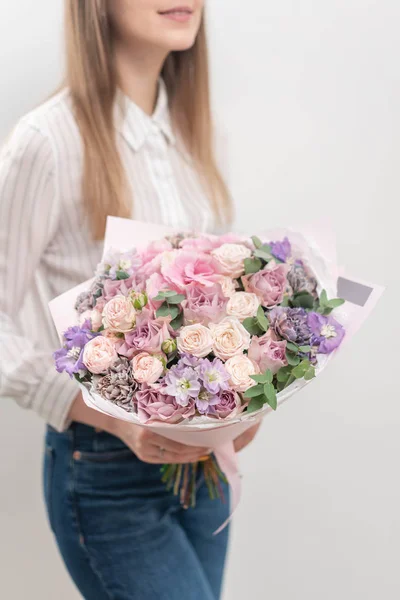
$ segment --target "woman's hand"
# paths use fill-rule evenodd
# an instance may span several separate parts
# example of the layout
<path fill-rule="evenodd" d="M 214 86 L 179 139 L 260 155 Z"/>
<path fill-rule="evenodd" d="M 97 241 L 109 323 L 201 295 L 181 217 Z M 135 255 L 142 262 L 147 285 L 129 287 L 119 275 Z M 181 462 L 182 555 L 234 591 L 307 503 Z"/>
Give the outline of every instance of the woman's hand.
<path fill-rule="evenodd" d="M 88 407 L 84 402 L 80 392 L 75 399 L 69 414 L 69 420 L 79 422 L 103 430 L 121 439 L 134 453 L 139 459 L 147 463 L 160 464 L 197 462 L 202 457 L 209 454 L 209 449 L 189 446 L 169 440 L 147 428 L 111 417 Z"/>
<path fill-rule="evenodd" d="M 238 452 L 244 448 L 251 442 L 252 442 L 261 424 L 261 422 L 255 425 L 244 432 L 239 437 L 235 439 L 234 443 L 235 451 Z"/>

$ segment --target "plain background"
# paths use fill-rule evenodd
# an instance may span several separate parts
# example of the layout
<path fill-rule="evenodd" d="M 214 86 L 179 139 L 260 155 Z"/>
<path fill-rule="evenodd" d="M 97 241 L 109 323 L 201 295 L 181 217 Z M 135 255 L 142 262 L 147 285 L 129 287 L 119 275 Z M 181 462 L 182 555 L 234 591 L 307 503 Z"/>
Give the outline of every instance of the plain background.
<path fill-rule="evenodd" d="M 400 521 L 399 514 L 400 395 L 397 387 L 400 325 L 395 295 L 400 293 L 398 264 L 400 123 L 399 28 L 400 8 L 398 0 L 282 0 L 278 2 L 227 0 L 211 0 L 209 6 L 214 102 L 220 128 L 227 132 L 227 165 L 230 185 L 237 203 L 239 229 L 254 229 L 254 223 L 274 226 L 306 221 L 330 214 L 337 232 L 340 261 L 356 276 L 388 286 L 384 297 L 364 327 L 318 380 L 267 419 L 255 443 L 243 453 L 244 496 L 234 521 L 225 599 L 275 600 L 395 600 L 400 597 L 399 552 Z M 41 494 L 41 457 L 43 424 L 33 415 L 19 409 L 7 400 L 0 407 L 0 571 L 0 597 L 7 599 L 73 600 L 78 597 L 60 560 L 46 522 Z M 41 101 L 60 80 L 62 1 L 54 0 L 3 2 L 0 25 L 0 137 L 5 138 L 18 117 Z"/>

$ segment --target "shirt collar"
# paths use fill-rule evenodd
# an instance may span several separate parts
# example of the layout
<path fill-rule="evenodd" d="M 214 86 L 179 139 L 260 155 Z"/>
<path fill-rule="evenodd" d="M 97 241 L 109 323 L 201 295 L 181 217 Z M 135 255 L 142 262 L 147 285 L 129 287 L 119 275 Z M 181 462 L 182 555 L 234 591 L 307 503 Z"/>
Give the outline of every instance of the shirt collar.
<path fill-rule="evenodd" d="M 147 114 L 118 88 L 115 105 L 115 111 L 116 127 L 135 151 L 139 150 L 145 142 L 148 136 L 158 130 L 162 132 L 170 144 L 175 144 L 176 140 L 172 128 L 168 103 L 168 95 L 164 81 L 160 77 L 158 88 L 158 94 L 155 109 L 151 116 Z"/>

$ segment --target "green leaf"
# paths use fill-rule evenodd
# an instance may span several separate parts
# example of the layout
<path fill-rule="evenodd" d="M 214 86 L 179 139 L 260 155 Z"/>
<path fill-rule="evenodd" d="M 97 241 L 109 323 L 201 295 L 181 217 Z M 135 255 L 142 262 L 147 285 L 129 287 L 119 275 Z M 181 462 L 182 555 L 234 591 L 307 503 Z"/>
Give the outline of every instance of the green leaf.
<path fill-rule="evenodd" d="M 286 382 L 289 377 L 290 377 L 292 368 L 290 366 L 288 367 L 284 367 L 279 370 L 276 375 L 277 381 L 280 382 Z"/>
<path fill-rule="evenodd" d="M 129 278 L 130 276 L 127 272 L 120 270 L 119 269 L 116 273 L 116 276 L 117 280 L 124 280 Z"/>
<path fill-rule="evenodd" d="M 332 299 L 327 302 L 327 307 L 334 309 L 344 304 L 345 302 L 345 300 L 344 299 L 336 298 L 337 299 Z"/>
<path fill-rule="evenodd" d="M 178 315 L 178 316 L 173 319 L 170 323 L 170 325 L 175 331 L 179 329 L 182 327 L 184 319 L 184 315 L 182 310 Z"/>
<path fill-rule="evenodd" d="M 254 245 L 256 249 L 260 248 L 262 245 L 262 241 L 256 236 L 252 236 L 251 238 Z"/>
<path fill-rule="evenodd" d="M 245 399 L 246 398 L 251 398 L 263 394 L 264 389 L 262 384 L 258 384 L 258 385 L 250 387 L 244 394 Z"/>
<path fill-rule="evenodd" d="M 247 408 L 247 412 L 250 413 L 257 411 L 262 408 L 265 402 L 265 398 L 264 395 L 252 398 Z"/>
<path fill-rule="evenodd" d="M 254 252 L 254 256 L 258 258 L 260 258 L 267 262 L 271 260 L 273 258 L 271 254 L 260 248 L 261 249 L 256 249 Z"/>
<path fill-rule="evenodd" d="M 289 305 L 289 296 L 286 292 L 283 297 L 283 299 L 280 305 L 280 306 L 284 307 L 288 307 Z"/>
<path fill-rule="evenodd" d="M 297 366 L 300 362 L 300 358 L 296 355 L 293 354 L 289 352 L 286 353 L 286 358 L 289 365 L 293 366 Z"/>
<path fill-rule="evenodd" d="M 325 289 L 321 292 L 320 296 L 319 301 L 320 299 L 320 306 L 323 306 L 327 304 L 328 300 L 327 293 Z"/>
<path fill-rule="evenodd" d="M 177 295 L 177 292 L 173 290 L 170 290 L 166 289 L 164 290 L 160 290 L 158 294 L 154 299 L 157 300 L 164 300 L 167 298 Z"/>
<path fill-rule="evenodd" d="M 257 318 L 257 322 L 260 327 L 264 332 L 268 331 L 269 327 L 269 322 L 266 316 L 262 307 L 263 306 L 259 306 L 257 313 L 256 320 Z"/>
<path fill-rule="evenodd" d="M 169 306 L 166 302 L 161 305 L 161 306 L 156 312 L 156 316 L 158 317 L 162 317 L 171 316 L 172 319 L 175 319 L 178 315 L 180 311 L 179 307 L 174 305 Z"/>
<path fill-rule="evenodd" d="M 304 293 L 297 294 L 293 297 L 292 302 L 293 306 L 296 307 L 301 307 L 307 309 L 312 309 L 314 305 L 314 298 L 312 295 L 307 292 L 302 292 Z"/>
<path fill-rule="evenodd" d="M 292 342 L 287 342 L 287 350 L 292 351 L 290 352 L 297 353 L 299 349 L 299 347 L 297 345 Z"/>
<path fill-rule="evenodd" d="M 304 377 L 305 373 L 306 373 L 310 366 L 310 364 L 309 360 L 305 359 L 306 360 L 301 361 L 301 363 L 292 370 L 292 375 L 297 379 Z"/>
<path fill-rule="evenodd" d="M 311 350 L 311 346 L 307 345 L 303 345 L 305 346 L 299 346 L 299 351 L 303 353 L 309 353 Z"/>
<path fill-rule="evenodd" d="M 242 323 L 242 324 L 247 331 L 252 335 L 261 336 L 264 332 L 259 326 L 256 318 L 250 317 L 251 318 L 246 318 Z"/>
<path fill-rule="evenodd" d="M 312 364 L 307 370 L 304 375 L 304 379 L 308 381 L 312 379 L 316 376 L 315 372 L 315 368 Z"/>
<path fill-rule="evenodd" d="M 256 258 L 246 258 L 244 261 L 245 272 L 246 276 L 248 274 L 252 274 L 258 272 L 262 267 L 262 263 L 260 259 Z"/>
<path fill-rule="evenodd" d="M 187 298 L 182 294 L 176 294 L 173 296 L 169 297 L 168 296 L 166 300 L 168 304 L 179 304 L 185 300 Z"/>
<path fill-rule="evenodd" d="M 263 384 L 268 382 L 269 381 L 268 376 L 264 373 L 265 374 L 260 374 L 250 375 L 250 378 L 254 380 L 255 382 Z"/>
<path fill-rule="evenodd" d="M 272 383 L 273 379 L 273 374 L 271 370 L 269 369 L 267 369 L 264 374 L 267 379 L 267 383 Z"/>
<path fill-rule="evenodd" d="M 264 393 L 267 399 L 268 404 L 274 409 L 272 410 L 276 410 L 277 406 L 277 400 L 276 391 L 272 383 L 266 383 L 264 386 Z"/>
<path fill-rule="evenodd" d="M 316 311 L 325 316 L 331 314 L 334 309 L 326 306 L 322 306 L 324 307 L 320 307 L 318 311 Z"/>

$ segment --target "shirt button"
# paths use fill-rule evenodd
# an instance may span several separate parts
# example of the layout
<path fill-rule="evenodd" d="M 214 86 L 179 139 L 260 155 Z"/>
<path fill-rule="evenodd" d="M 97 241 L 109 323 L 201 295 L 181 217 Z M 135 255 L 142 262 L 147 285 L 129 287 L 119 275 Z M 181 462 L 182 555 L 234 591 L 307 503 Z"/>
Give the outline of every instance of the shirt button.
<path fill-rule="evenodd" d="M 79 461 L 81 458 L 81 452 L 77 451 L 74 451 L 73 455 L 73 459 Z"/>

